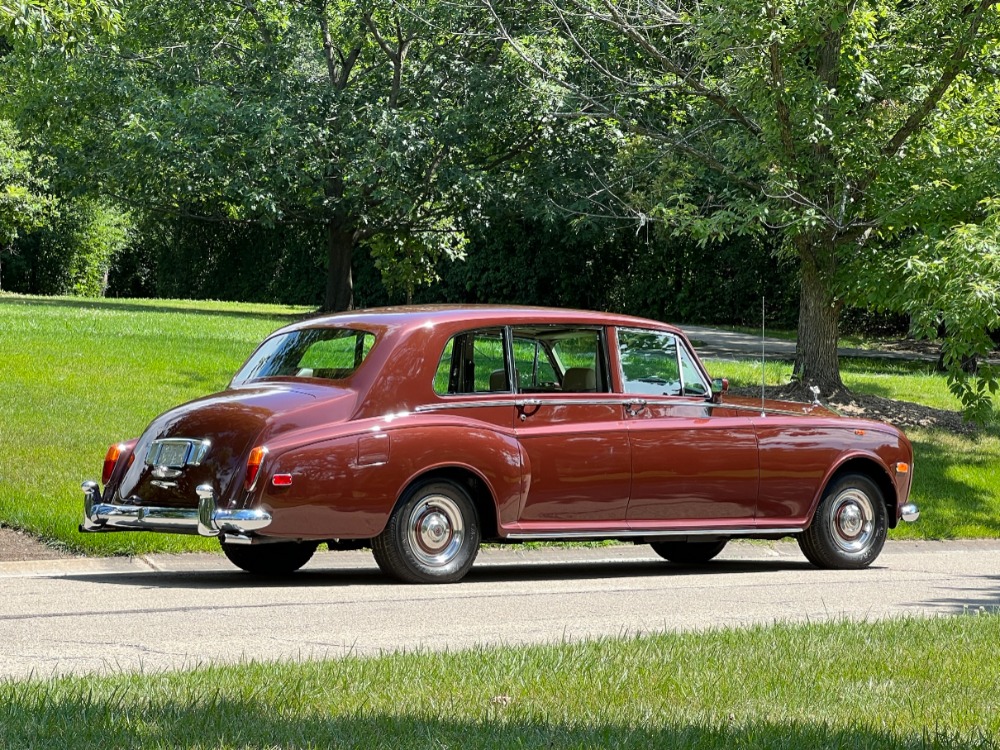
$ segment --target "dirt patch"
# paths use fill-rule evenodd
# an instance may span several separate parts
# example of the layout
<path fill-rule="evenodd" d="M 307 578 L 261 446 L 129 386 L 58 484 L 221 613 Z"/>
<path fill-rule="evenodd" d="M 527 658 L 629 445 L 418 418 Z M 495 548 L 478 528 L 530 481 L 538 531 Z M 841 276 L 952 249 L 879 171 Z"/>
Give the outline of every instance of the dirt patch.
<path fill-rule="evenodd" d="M 976 434 L 978 428 L 973 424 L 964 420 L 960 412 L 940 409 L 904 401 L 893 400 L 871 395 L 858 394 L 842 391 L 821 399 L 822 403 L 831 407 L 843 415 L 886 422 L 904 429 L 917 427 L 944 430 L 955 434 L 966 435 Z M 765 398 L 802 401 L 801 395 L 791 386 L 773 386 L 765 389 Z M 732 394 L 748 397 L 760 397 L 761 391 L 760 387 L 731 389 Z"/>
<path fill-rule="evenodd" d="M 4 526 L 0 526 L 0 562 L 35 560 L 58 559 L 73 557 L 69 553 L 49 545 L 26 533 Z"/>

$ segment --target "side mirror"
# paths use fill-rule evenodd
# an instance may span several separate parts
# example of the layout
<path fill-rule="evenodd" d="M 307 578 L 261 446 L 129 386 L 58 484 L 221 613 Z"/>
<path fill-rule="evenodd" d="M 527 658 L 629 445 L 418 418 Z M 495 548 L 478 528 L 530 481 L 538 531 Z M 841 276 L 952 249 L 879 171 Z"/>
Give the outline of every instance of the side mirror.
<path fill-rule="evenodd" d="M 712 381 L 712 386 L 711 401 L 714 403 L 720 403 L 724 394 L 728 392 L 729 387 L 729 383 L 728 379 L 722 378 L 717 378 Z"/>

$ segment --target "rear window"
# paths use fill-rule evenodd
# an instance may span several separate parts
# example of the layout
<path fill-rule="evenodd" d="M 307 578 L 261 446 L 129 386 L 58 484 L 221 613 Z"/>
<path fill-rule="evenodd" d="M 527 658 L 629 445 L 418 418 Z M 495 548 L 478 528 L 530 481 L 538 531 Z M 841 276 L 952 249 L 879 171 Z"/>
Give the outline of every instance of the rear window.
<path fill-rule="evenodd" d="M 369 332 L 351 329 L 318 328 L 299 330 L 273 337 L 262 344 L 232 381 L 237 385 L 267 378 L 314 378 L 330 380 L 340 380 L 350 377 L 363 362 L 375 343 L 375 335 Z"/>

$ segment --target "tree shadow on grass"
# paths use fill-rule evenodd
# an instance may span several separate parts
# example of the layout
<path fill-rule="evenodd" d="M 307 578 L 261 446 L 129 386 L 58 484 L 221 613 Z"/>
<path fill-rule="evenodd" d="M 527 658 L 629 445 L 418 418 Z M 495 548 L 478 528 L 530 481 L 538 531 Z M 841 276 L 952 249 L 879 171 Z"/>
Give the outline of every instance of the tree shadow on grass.
<path fill-rule="evenodd" d="M 920 493 L 921 518 L 918 522 L 925 536 L 944 538 L 961 536 L 961 527 L 980 529 L 974 536 L 983 536 L 981 529 L 985 530 L 993 537 L 1000 537 L 1000 497 L 995 487 L 990 486 L 988 482 L 974 483 L 959 476 L 956 470 L 956 452 L 931 435 L 914 439 L 915 459 L 914 485 L 919 489 L 922 477 L 935 477 L 931 494 Z M 967 475 L 974 476 L 997 471 L 996 458 L 992 451 L 975 452 L 966 450 L 958 458 Z"/>
<path fill-rule="evenodd" d="M 378 748 L 603 748 L 712 749 L 771 748 L 843 750 L 950 750 L 954 748 L 997 748 L 996 740 L 983 733 L 961 734 L 940 728 L 900 735 L 860 724 L 842 728 L 819 722 L 722 721 L 719 725 L 663 722 L 660 728 L 582 720 L 568 723 L 538 717 L 538 711 L 513 699 L 506 704 L 501 696 L 476 696 L 472 702 L 482 701 L 485 718 L 461 720 L 364 710 L 353 715 L 338 714 L 338 705 L 325 705 L 320 685 L 291 684 L 287 700 L 279 705 L 263 697 L 258 699 L 232 698 L 203 678 L 189 691 L 190 697 L 184 702 L 130 694 L 124 679 L 96 690 L 85 682 L 65 692 L 0 686 L 0 742 L 4 747 L 59 748 Z M 320 697 L 296 696 L 296 691 L 320 692 Z M 313 710 L 297 709 L 295 700 L 310 706 Z"/>
<path fill-rule="evenodd" d="M 167 302 L 159 301 L 155 304 L 120 303 L 102 299 L 44 298 L 0 297 L 0 304 L 37 306 L 44 307 L 86 309 L 97 309 L 111 311 L 150 313 L 175 313 L 206 316 L 229 317 L 244 319 L 250 318 L 288 323 L 306 319 L 318 315 L 318 311 L 309 311 L 302 313 L 293 313 L 241 311 L 221 309 L 217 310 L 184 306 L 180 304 L 172 305 Z M 197 300 L 191 300 L 191 304 L 197 304 Z"/>

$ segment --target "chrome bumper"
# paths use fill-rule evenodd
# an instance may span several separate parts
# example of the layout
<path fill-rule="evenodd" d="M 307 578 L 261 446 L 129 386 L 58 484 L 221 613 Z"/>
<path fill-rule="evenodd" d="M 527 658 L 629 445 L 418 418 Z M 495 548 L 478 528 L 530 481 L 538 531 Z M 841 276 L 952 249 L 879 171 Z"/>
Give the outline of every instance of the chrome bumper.
<path fill-rule="evenodd" d="M 919 518 L 920 512 L 917 506 L 913 503 L 909 503 L 901 507 L 900 512 L 900 519 L 906 522 L 914 522 Z"/>
<path fill-rule="evenodd" d="M 116 505 L 103 502 L 98 484 L 92 480 L 82 484 L 84 495 L 84 521 L 79 528 L 84 532 L 135 531 L 152 531 L 210 536 L 248 537 L 250 533 L 264 528 L 272 522 L 271 514 L 261 509 L 221 509 L 217 507 L 213 488 L 209 485 L 199 485 L 196 491 L 199 497 L 198 509 L 185 509 L 128 505 Z"/>

